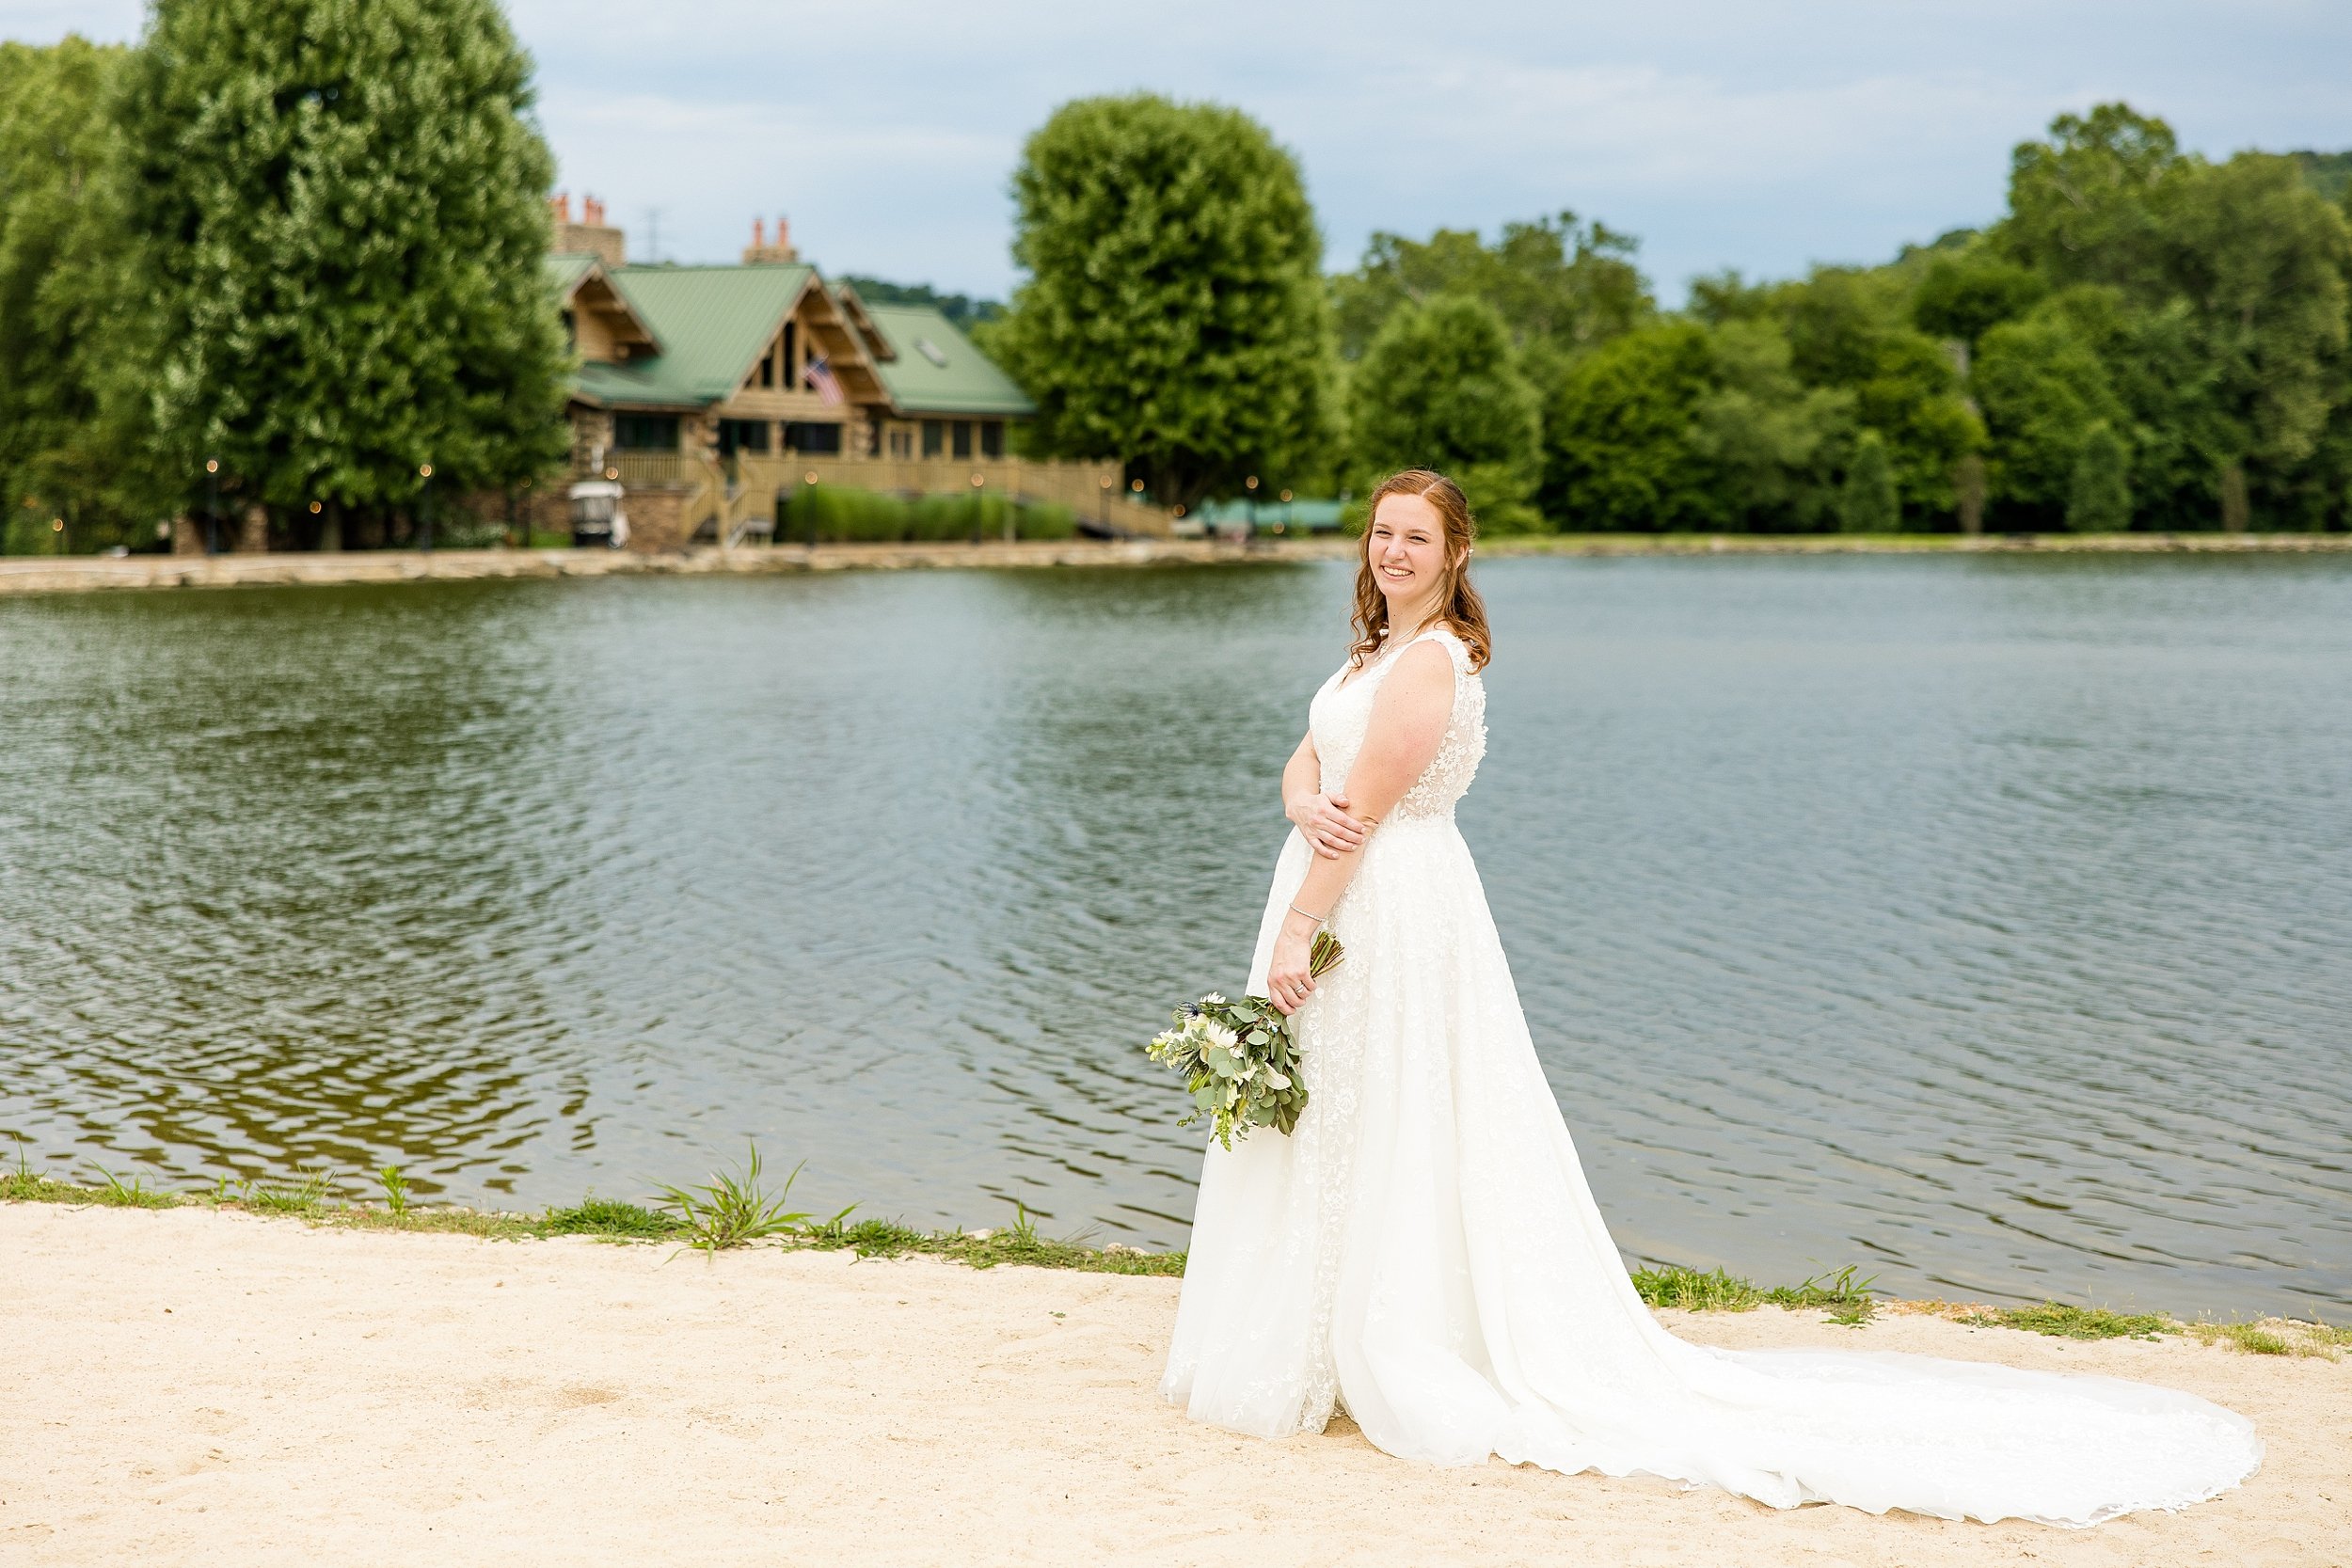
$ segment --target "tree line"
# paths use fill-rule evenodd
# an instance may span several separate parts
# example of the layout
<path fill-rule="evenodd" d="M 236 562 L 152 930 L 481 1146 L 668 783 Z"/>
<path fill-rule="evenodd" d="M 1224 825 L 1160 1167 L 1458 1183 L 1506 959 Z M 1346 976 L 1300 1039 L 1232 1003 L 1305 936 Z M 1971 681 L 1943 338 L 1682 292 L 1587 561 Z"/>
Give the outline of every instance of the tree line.
<path fill-rule="evenodd" d="M 0 548 L 20 552 L 154 545 L 159 520 L 192 512 L 221 531 L 264 523 L 284 543 L 391 543 L 430 523 L 432 498 L 523 484 L 549 474 L 564 457 L 566 345 L 543 281 L 553 160 L 532 119 L 531 69 L 493 0 L 155 0 L 136 46 L 0 44 Z"/>
<path fill-rule="evenodd" d="M 1571 214 L 1505 226 L 1498 239 L 1444 230 L 1422 241 L 1378 233 L 1352 272 L 1322 277 L 1319 237 L 1295 159 L 1237 111 L 1140 95 L 1070 103 L 1030 139 L 1015 178 L 1016 257 L 1028 277 L 986 338 L 1041 404 L 1040 451 L 1127 459 L 1162 499 L 1184 504 L 1241 493 L 1252 475 L 1291 489 L 1354 488 L 1396 466 L 1430 465 L 1461 476 L 1489 528 L 1775 531 L 2352 527 L 2352 355 L 2346 352 L 2352 229 L 2344 155 L 2241 153 L 2218 164 L 2181 150 L 2169 126 L 2120 103 L 2060 118 L 2012 154 L 2006 213 L 1985 229 L 1955 230 L 1878 266 L 1820 266 L 1800 280 L 1752 283 L 1730 272 L 1697 280 L 1683 309 L 1661 309 L 1636 263 L 1633 238 Z"/>
<path fill-rule="evenodd" d="M 1661 309 L 1629 235 L 1565 212 L 1479 233 L 1375 234 L 1355 269 L 1330 277 L 1296 160 L 1238 110 L 1133 94 L 1067 103 L 1028 139 L 1011 182 L 1019 286 L 1008 308 L 915 291 L 954 310 L 1037 401 L 1033 453 L 1123 461 L 1158 500 L 1361 491 L 1378 471 L 1421 463 L 1461 476 L 1490 529 L 1761 531 L 2352 527 L 2352 351 L 2346 350 L 2352 156 L 2184 154 L 2167 125 L 2119 103 L 2059 119 L 2013 152 L 2006 213 L 1870 267 L 1820 267 L 1796 281 L 1701 278 L 1681 309 Z M 159 519 L 189 515 L 298 546 L 406 542 L 451 499 L 549 482 L 564 461 L 568 352 L 543 277 L 552 160 L 533 119 L 530 66 L 492 0 L 157 0 L 135 46 L 0 47 L 0 549 L 153 546 Z"/>

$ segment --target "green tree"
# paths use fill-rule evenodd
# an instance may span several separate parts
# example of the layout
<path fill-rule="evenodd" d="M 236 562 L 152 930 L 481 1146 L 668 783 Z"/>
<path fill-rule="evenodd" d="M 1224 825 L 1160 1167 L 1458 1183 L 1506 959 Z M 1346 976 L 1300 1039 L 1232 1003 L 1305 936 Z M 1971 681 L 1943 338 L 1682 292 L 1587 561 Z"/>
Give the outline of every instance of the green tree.
<path fill-rule="evenodd" d="M 1869 373 L 1853 385 L 1856 420 L 1884 438 L 1901 502 L 1916 513 L 1948 514 L 1954 506 L 1953 476 L 1962 459 L 1984 446 L 1985 435 L 1980 419 L 1963 397 L 1956 367 L 1943 348 L 1917 332 L 1898 328 L 1880 335 L 1873 345 Z"/>
<path fill-rule="evenodd" d="M 1686 441 L 1717 499 L 1712 525 L 1740 531 L 1809 531 L 1820 528 L 1836 493 L 1829 479 L 1830 465 L 1851 441 L 1855 396 L 1848 388 L 1806 388 L 1794 377 L 1787 335 L 1772 319 L 1733 319 L 1708 333 L 1709 388 L 1693 405 Z"/>
<path fill-rule="evenodd" d="M 1690 531 L 1722 526 L 1724 500 L 1699 441 L 1697 414 L 1719 382 L 1708 329 L 1692 320 L 1668 319 L 1637 328 L 1575 361 L 1550 388 L 1543 418 L 1544 474 L 1537 500 L 1555 526 L 1571 531 Z"/>
<path fill-rule="evenodd" d="M 1654 312 L 1654 303 L 1633 258 L 1637 243 L 1630 237 L 1566 212 L 1532 223 L 1507 222 L 1495 245 L 1487 245 L 1476 231 L 1439 230 L 1424 242 L 1385 232 L 1375 232 L 1357 270 L 1331 279 L 1342 354 L 1351 360 L 1363 354 L 1390 318 L 1402 308 L 1449 293 L 1474 296 L 1493 307 L 1511 330 L 1515 347 L 1546 342 L 1571 356 L 1620 334 Z"/>
<path fill-rule="evenodd" d="M 117 349 L 122 244 L 114 188 L 114 152 L 106 98 L 128 52 L 70 37 L 52 48 L 0 43 L 0 535 L 12 554 L 152 542 L 152 524 L 165 511 L 135 464 L 127 460 L 120 431 L 108 429 L 100 399 L 104 369 Z"/>
<path fill-rule="evenodd" d="M 1839 502 L 1839 522 L 1845 531 L 1856 533 L 1889 533 L 1900 531 L 1902 518 L 1894 468 L 1884 436 L 1874 430 L 1865 430 L 1859 438 Z"/>
<path fill-rule="evenodd" d="M 118 368 L 149 406 L 157 457 L 197 495 L 203 459 L 217 455 L 233 496 L 303 516 L 311 499 L 372 509 L 413 508 L 428 461 L 442 493 L 523 482 L 561 460 L 565 348 L 543 282 L 551 159 L 532 122 L 529 65 L 492 0 L 158 0 L 127 79 L 121 112 L 129 161 L 128 218 L 138 246 L 144 343 Z"/>
<path fill-rule="evenodd" d="M 2045 306 L 2022 321 L 2004 324 L 1987 332 L 1971 378 L 1991 436 L 1988 467 L 1989 491 L 1995 515 L 2012 529 L 2048 531 L 2060 525 L 2081 448 L 2094 426 L 2119 427 L 2128 417 L 2098 352 L 2070 326 L 2063 313 Z"/>
<path fill-rule="evenodd" d="M 1238 492 L 1248 473 L 1273 477 L 1312 462 L 1330 436 L 1328 311 L 1319 270 L 1321 244 L 1295 159 L 1254 120 L 1233 109 L 1139 94 L 1067 103 L 1028 140 L 1012 183 L 1017 214 L 1013 257 L 1028 275 L 988 340 L 1039 406 L 1030 442 L 1041 454 L 1127 460 L 1161 501 L 1191 505 L 1207 496 Z"/>
<path fill-rule="evenodd" d="M 1993 326 L 2022 315 L 2050 290 L 2047 279 L 2036 270 L 2007 260 L 1986 246 L 1976 246 L 1957 257 L 1938 256 L 1930 261 L 1912 301 L 1912 317 L 1918 329 L 1935 338 L 1955 340 L 1973 345 Z"/>
<path fill-rule="evenodd" d="M 2053 120 L 2047 141 L 2021 143 L 2012 152 L 2009 215 L 1994 229 L 1994 242 L 2013 258 L 2060 283 L 2106 281 L 2144 294 L 2163 290 L 2166 270 L 2162 208 L 2166 185 L 2184 166 L 2174 135 L 2167 123 L 2118 103 L 2096 106 L 2088 116 L 2060 115 Z"/>
<path fill-rule="evenodd" d="M 2079 532 L 2107 532 L 2128 530 L 2133 519 L 2129 477 L 2130 456 L 2122 437 L 2104 420 L 2093 425 L 2081 443 L 2072 475 L 2065 516 L 2068 529 Z"/>
<path fill-rule="evenodd" d="M 2110 424 L 2129 451 L 2136 515 L 2155 529 L 2188 530 L 2213 527 L 2217 513 L 2217 464 L 2242 445 L 2221 404 L 2219 369 L 2206 354 L 2192 306 L 2177 297 L 2142 307 L 2111 286 L 2084 284 L 2053 293 L 2033 314 L 2096 356 L 2122 416 Z M 2076 418 L 2093 421 L 2109 417 L 2087 406 Z M 1999 389 L 1991 390 L 1994 403 L 2004 402 Z"/>
<path fill-rule="evenodd" d="M 2273 475 L 2291 468 L 2310 457 L 2335 404 L 2345 392 L 2339 360 L 2347 347 L 2347 276 L 2352 274 L 2352 233 L 2342 214 L 2307 186 L 2294 159 L 2245 152 L 2219 166 L 2198 165 L 2182 171 L 2168 194 L 2164 213 L 2169 292 L 2190 305 L 2201 351 L 2217 372 L 2216 393 L 2238 451 L 2215 454 L 2224 462 L 2244 460 Z"/>
<path fill-rule="evenodd" d="M 1507 330 L 1498 312 L 1481 299 L 1442 294 L 1425 304 L 1410 304 L 1393 313 L 1351 372 L 1351 425 L 1358 465 L 1367 477 L 1408 467 L 1427 467 L 1446 473 L 1459 483 L 1485 527 L 1502 531 L 1539 529 L 1543 518 L 1529 503 L 1540 468 L 1538 396 L 1515 366 Z"/>
<path fill-rule="evenodd" d="M 1939 259 L 1936 252 L 1915 252 L 1907 262 L 1878 269 L 1818 268 L 1804 280 L 1757 286 L 1746 284 L 1732 273 L 1700 280 L 1693 288 L 1692 313 L 1724 330 L 1743 323 L 1776 322 L 1788 344 L 1788 366 L 1800 388 L 1845 393 L 1855 423 L 1881 433 L 1903 504 L 1921 515 L 1948 514 L 1954 507 L 1953 477 L 1960 462 L 1983 445 L 1984 431 L 1963 394 L 1953 355 L 1914 326 L 1914 275 L 1931 271 Z"/>

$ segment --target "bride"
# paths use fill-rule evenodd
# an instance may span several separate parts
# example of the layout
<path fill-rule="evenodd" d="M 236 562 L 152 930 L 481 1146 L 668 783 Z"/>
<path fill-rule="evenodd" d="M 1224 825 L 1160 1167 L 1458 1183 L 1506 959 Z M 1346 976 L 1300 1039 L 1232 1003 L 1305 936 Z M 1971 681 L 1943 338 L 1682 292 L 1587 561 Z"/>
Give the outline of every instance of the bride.
<path fill-rule="evenodd" d="M 1473 524 L 1461 490 L 1438 474 L 1412 469 L 1375 489 L 1356 588 L 1356 644 L 1311 703 L 1309 734 L 1283 771 L 1283 795 L 1295 828 L 1281 849 L 1248 987 L 1295 1015 L 1311 1101 L 1292 1136 L 1263 1129 L 1207 1156 L 1163 1393 L 1199 1419 L 1265 1438 L 1321 1431 L 1339 1406 L 1387 1453 L 1440 1464 L 1531 1463 L 1563 1472 L 1644 1473 L 1729 1489 L 1780 1508 L 1819 1500 L 1936 1515 L 2088 1525 L 2137 1510 L 2181 1508 L 2233 1487 L 2257 1468 L 2263 1449 L 2248 1419 L 2188 1394 L 2126 1382 L 1874 1352 L 1730 1352 L 1684 1342 L 1661 1328 L 1636 1294 L 1585 1182 L 1569 1133 L 1539 1067 L 1479 878 L 1453 815 L 1485 751 L 1483 668 L 1492 652 L 1482 605 L 1466 574 Z M 1310 940 L 1326 925 L 1346 945 L 1346 960 L 1318 981 L 1307 972 Z"/>

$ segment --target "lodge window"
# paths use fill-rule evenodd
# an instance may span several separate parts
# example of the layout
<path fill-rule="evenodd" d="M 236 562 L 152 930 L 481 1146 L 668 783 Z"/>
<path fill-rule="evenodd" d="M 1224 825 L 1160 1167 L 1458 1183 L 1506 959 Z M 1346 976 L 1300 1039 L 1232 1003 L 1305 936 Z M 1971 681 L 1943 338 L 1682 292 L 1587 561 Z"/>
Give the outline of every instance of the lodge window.
<path fill-rule="evenodd" d="M 788 320 L 784 326 L 782 348 L 784 383 L 787 389 L 798 389 L 800 385 L 796 336 L 796 323 Z"/>
<path fill-rule="evenodd" d="M 615 416 L 613 443 L 616 449 L 629 451 L 677 451 L 679 437 L 679 418 L 675 415 L 663 415 L 621 413 Z"/>
<path fill-rule="evenodd" d="M 561 319 L 568 348 L 576 350 L 578 345 L 577 320 L 575 313 L 572 309 L 566 309 L 561 311 Z"/>
<path fill-rule="evenodd" d="M 968 459 L 972 454 L 972 421 L 959 420 L 952 423 L 952 456 L 957 459 Z"/>
<path fill-rule="evenodd" d="M 724 454 L 745 451 L 766 454 L 771 449 L 771 421 L 722 419 L 719 422 L 718 437 L 720 451 Z"/>
<path fill-rule="evenodd" d="M 990 458 L 1002 458 L 1005 450 L 1004 428 L 1002 421 L 984 421 L 980 426 L 980 448 L 983 456 Z"/>
<path fill-rule="evenodd" d="M 940 456 L 944 449 L 946 427 L 944 421 L 928 420 L 922 422 L 922 455 L 926 458 Z"/>
<path fill-rule="evenodd" d="M 784 426 L 784 439 L 787 448 L 802 454 L 816 455 L 838 454 L 842 449 L 843 425 L 836 423 L 792 421 Z"/>
<path fill-rule="evenodd" d="M 888 454 L 895 459 L 907 459 L 913 455 L 913 435 L 909 430 L 894 428 L 888 432 Z"/>
<path fill-rule="evenodd" d="M 771 388 L 775 386 L 776 356 L 772 344 L 768 354 L 761 359 L 758 369 L 758 385 L 764 388 Z"/>

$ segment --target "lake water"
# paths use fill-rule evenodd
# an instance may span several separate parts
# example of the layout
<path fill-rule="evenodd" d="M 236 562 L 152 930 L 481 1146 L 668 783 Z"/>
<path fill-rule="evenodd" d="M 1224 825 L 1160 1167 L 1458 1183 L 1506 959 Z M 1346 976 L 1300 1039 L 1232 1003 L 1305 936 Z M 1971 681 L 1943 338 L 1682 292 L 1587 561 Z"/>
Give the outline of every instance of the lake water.
<path fill-rule="evenodd" d="M 1327 564 L 1186 570 L 883 574 L 239 591 L 0 600 L 0 1127 L 56 1174 L 144 1170 L 157 1182 L 403 1162 L 425 1195 L 517 1208 L 697 1179 L 755 1139 L 814 1207 L 978 1227 L 1029 1208 L 1047 1233 L 1182 1246 L 1200 1156 L 1178 1090 L 1138 1050 L 1177 1000 L 1239 981 L 1280 835 L 1276 775 L 1341 647 L 1347 569 Z M 1481 569 L 1498 637 L 1488 758 L 1463 812 L 1550 1079 L 1629 1256 L 1713 1264 L 1777 1281 L 1852 1261 L 1903 1293 L 2341 1314 L 2352 1289 L 2352 561 L 1842 558 L 1494 562 Z"/>

